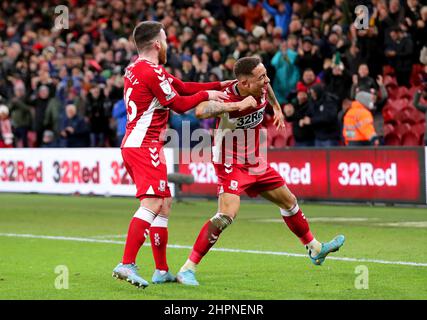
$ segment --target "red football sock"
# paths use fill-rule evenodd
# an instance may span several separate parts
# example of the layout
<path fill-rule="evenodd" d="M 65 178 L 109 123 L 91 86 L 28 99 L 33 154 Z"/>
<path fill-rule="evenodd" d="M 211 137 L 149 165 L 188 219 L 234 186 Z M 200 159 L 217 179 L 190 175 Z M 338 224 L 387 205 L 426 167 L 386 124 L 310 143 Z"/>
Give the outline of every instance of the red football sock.
<path fill-rule="evenodd" d="M 194 263 L 198 264 L 204 256 L 216 242 L 218 238 L 222 231 L 222 230 L 216 227 L 209 219 L 204 225 L 201 230 L 196 240 L 189 258 Z"/>
<path fill-rule="evenodd" d="M 314 238 L 310 230 L 308 222 L 305 217 L 303 213 L 297 203 L 294 207 L 288 210 L 281 209 L 282 217 L 285 222 L 289 228 L 300 240 L 305 246 L 314 239 Z"/>
<path fill-rule="evenodd" d="M 125 264 L 135 263 L 137 254 L 139 250 L 143 244 L 149 232 L 150 225 L 156 215 L 150 211 L 146 209 L 141 207 L 136 213 L 132 219 L 130 223 L 127 236 L 122 263 Z"/>
<path fill-rule="evenodd" d="M 166 253 L 168 238 L 167 218 L 158 215 L 151 225 L 150 232 L 150 238 L 153 255 L 155 261 L 156 269 L 164 271 L 168 271 L 169 270 L 167 262 Z"/>

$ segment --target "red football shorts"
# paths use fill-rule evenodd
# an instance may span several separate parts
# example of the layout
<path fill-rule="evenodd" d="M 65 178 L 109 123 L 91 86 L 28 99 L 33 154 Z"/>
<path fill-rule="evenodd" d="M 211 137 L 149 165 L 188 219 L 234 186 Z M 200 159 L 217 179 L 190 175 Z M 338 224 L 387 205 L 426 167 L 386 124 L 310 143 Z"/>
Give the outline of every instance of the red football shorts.
<path fill-rule="evenodd" d="M 244 191 L 251 197 L 255 197 L 261 193 L 261 192 L 273 190 L 281 187 L 285 185 L 285 182 L 278 172 L 268 165 L 263 171 L 258 174 L 254 174 L 248 167 L 236 165 L 213 164 L 218 178 L 218 185 L 217 194 L 228 193 L 239 195 Z"/>
<path fill-rule="evenodd" d="M 137 188 L 136 197 L 140 199 L 147 197 L 158 197 L 162 198 L 171 197 L 170 189 L 169 189 L 167 177 L 167 168 L 163 151 L 160 146 L 155 146 L 151 147 L 131 148 L 122 148 L 121 151 L 125 166 L 129 174 L 133 180 Z"/>

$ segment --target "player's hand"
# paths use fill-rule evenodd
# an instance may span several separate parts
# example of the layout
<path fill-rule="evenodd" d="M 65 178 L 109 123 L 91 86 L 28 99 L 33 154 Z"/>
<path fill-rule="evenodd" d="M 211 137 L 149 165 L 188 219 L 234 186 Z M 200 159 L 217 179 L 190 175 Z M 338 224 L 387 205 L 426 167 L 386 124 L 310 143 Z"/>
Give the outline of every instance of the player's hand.
<path fill-rule="evenodd" d="M 255 98 L 251 96 L 249 96 L 247 97 L 239 103 L 239 111 L 243 111 L 252 108 L 256 108 L 258 104 Z"/>
<path fill-rule="evenodd" d="M 285 128 L 284 117 L 283 113 L 281 109 L 276 109 L 275 107 L 274 112 L 274 118 L 273 125 L 277 127 L 275 128 L 278 130 L 284 129 Z"/>
<path fill-rule="evenodd" d="M 221 81 L 221 87 L 222 89 L 230 85 L 235 81 L 233 80 L 227 80 L 225 81 Z"/>
<path fill-rule="evenodd" d="M 209 100 L 212 100 L 222 102 L 227 99 L 228 99 L 228 95 L 225 93 L 221 91 L 209 90 L 207 92 L 209 96 Z"/>
<path fill-rule="evenodd" d="M 237 127 L 237 118 L 230 118 L 230 116 L 228 112 L 227 112 L 221 115 L 222 120 L 221 121 L 221 128 L 227 130 L 225 129 L 235 130 Z"/>

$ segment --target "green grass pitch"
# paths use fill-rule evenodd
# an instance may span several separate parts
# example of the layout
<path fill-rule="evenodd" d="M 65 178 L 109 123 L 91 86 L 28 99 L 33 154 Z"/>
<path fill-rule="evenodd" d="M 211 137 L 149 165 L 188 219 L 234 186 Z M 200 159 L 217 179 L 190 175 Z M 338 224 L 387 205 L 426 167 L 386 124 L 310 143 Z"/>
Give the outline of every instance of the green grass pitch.
<path fill-rule="evenodd" d="M 214 248 L 236 249 L 236 251 L 210 251 L 198 268 L 199 287 L 187 287 L 179 284 L 151 285 L 143 291 L 111 277 L 112 269 L 120 260 L 128 224 L 138 205 L 137 199 L 40 195 L 0 194 L 0 299 L 170 299 L 233 299 L 279 300 L 286 299 L 427 299 L 427 210 L 423 208 L 406 208 L 301 204 L 317 240 L 328 241 L 340 232 L 346 236 L 346 242 L 340 251 L 331 255 L 339 259 L 327 259 L 322 267 L 314 266 L 305 255 L 305 249 L 281 221 L 279 211 L 274 205 L 262 202 L 242 202 L 240 213 L 232 226 L 223 233 Z M 216 202 L 200 200 L 182 204 L 174 204 L 169 224 L 169 237 L 168 260 L 171 271 L 175 273 L 186 259 L 202 224 L 216 212 Z M 154 266 L 150 246 L 144 246 L 139 253 L 137 262 L 142 276 L 150 281 Z M 68 289 L 56 289 L 55 282 L 60 275 L 54 272 L 59 264 L 68 268 Z M 356 285 L 363 275 L 366 290 Z M 277 252 L 298 254 L 294 256 L 275 254 Z M 360 274 L 361 268 L 369 273 Z"/>

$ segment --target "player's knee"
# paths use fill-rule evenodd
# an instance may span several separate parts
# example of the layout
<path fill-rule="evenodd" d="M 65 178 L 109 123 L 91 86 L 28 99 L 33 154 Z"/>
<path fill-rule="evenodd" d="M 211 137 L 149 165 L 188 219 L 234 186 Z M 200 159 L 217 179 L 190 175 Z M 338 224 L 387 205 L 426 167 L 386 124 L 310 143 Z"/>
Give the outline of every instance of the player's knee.
<path fill-rule="evenodd" d="M 215 225 L 218 229 L 220 229 L 221 231 L 227 228 L 232 223 L 235 216 L 233 217 L 226 214 L 221 213 L 217 213 L 217 214 L 210 219 L 210 220 L 214 226 Z"/>
<path fill-rule="evenodd" d="M 280 211 L 282 216 L 286 216 L 289 217 L 294 215 L 298 213 L 300 209 L 297 200 L 297 199 L 292 193 L 292 198 L 289 199 L 289 203 L 284 206 L 285 207 L 280 207 Z"/>
<path fill-rule="evenodd" d="M 286 192 L 286 194 L 279 200 L 281 200 L 280 207 L 285 209 L 289 209 L 293 207 L 297 202 L 297 199 L 294 194 L 290 192 Z"/>
<path fill-rule="evenodd" d="M 287 200 L 287 208 L 289 208 L 289 209 L 293 207 L 297 203 L 297 199 L 295 195 L 291 193 L 290 194 L 290 195 Z"/>

